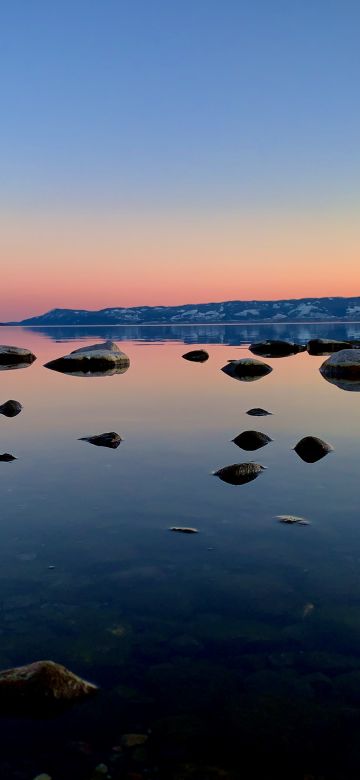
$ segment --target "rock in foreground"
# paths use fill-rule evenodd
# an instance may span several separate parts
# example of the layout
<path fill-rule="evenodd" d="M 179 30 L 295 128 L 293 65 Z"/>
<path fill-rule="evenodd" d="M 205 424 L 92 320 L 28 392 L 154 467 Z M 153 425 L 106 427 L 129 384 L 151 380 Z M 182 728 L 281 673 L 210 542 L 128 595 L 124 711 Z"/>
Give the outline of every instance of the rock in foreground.
<path fill-rule="evenodd" d="M 86 437 L 82 437 L 78 440 L 82 441 L 86 441 L 94 445 L 99 446 L 115 449 L 119 446 L 122 440 L 121 436 L 115 432 L 108 432 L 102 434 Z"/>
<path fill-rule="evenodd" d="M 0 462 L 11 462 L 17 459 L 16 458 L 16 457 L 9 453 L 2 453 L 4 454 L 0 454 Z"/>
<path fill-rule="evenodd" d="M 267 341 L 255 343 L 250 345 L 249 350 L 254 354 L 265 357 L 276 358 L 284 357 L 297 354 L 306 350 L 306 346 L 285 341 L 277 340 L 265 340 Z"/>
<path fill-rule="evenodd" d="M 182 355 L 183 358 L 189 361 L 196 362 L 204 362 L 208 360 L 209 359 L 209 355 L 207 351 L 203 350 L 192 350 Z"/>
<path fill-rule="evenodd" d="M 253 451 L 265 446 L 273 440 L 269 436 L 259 431 L 249 430 L 241 433 L 236 437 L 233 440 L 234 443 L 241 448 L 247 451 Z"/>
<path fill-rule="evenodd" d="M 251 463 L 234 464 L 224 467 L 212 473 L 226 483 L 234 485 L 240 485 L 245 484 L 256 479 L 265 468 L 261 465 L 256 463 L 250 462 Z"/>
<path fill-rule="evenodd" d="M 294 449 L 301 459 L 308 463 L 315 463 L 334 449 L 331 445 L 316 437 L 308 436 L 300 440 L 294 448 Z"/>
<path fill-rule="evenodd" d="M 21 411 L 22 407 L 21 403 L 15 400 L 9 400 L 0 406 L 0 413 L 7 417 L 14 417 L 18 415 Z"/>
<path fill-rule="evenodd" d="M 337 352 L 342 350 L 351 348 L 351 343 L 342 341 L 327 339 L 317 338 L 319 339 L 311 339 L 307 344 L 307 350 L 310 355 L 316 356 L 326 355 L 330 355 Z"/>
<path fill-rule="evenodd" d="M 243 381 L 253 381 L 266 375 L 272 371 L 272 367 L 258 360 L 250 358 L 244 358 L 237 360 L 230 360 L 226 366 L 221 369 L 224 373 L 233 378 Z"/>
<path fill-rule="evenodd" d="M 82 375 L 97 373 L 122 373 L 126 371 L 130 364 L 129 358 L 125 353 L 121 351 L 116 343 L 111 341 L 80 348 L 62 357 L 47 363 L 45 367 L 61 372 Z"/>
<path fill-rule="evenodd" d="M 24 666 L 13 668 L 0 672 L 0 706 L 3 708 L 7 706 L 13 707 L 15 712 L 23 707 L 36 710 L 62 704 L 67 704 L 96 692 L 97 686 L 80 678 L 63 666 L 51 661 L 43 660 Z"/>
<path fill-rule="evenodd" d="M 15 346 L 0 345 L 0 366 L 17 367 L 30 364 L 36 360 L 36 356 L 29 350 L 24 348 L 20 348 Z"/>
<path fill-rule="evenodd" d="M 249 415 L 252 416 L 269 416 L 273 414 L 262 408 L 256 407 L 257 408 L 252 408 L 245 413 Z"/>
<path fill-rule="evenodd" d="M 320 370 L 321 374 L 326 378 L 337 378 L 351 380 L 360 381 L 360 349 L 344 349 L 332 355 L 321 365 Z"/>
<path fill-rule="evenodd" d="M 286 524 L 290 524 L 309 525 L 311 521 L 309 521 L 304 518 L 299 516 L 289 515 L 276 515 L 276 519 L 281 523 Z"/>

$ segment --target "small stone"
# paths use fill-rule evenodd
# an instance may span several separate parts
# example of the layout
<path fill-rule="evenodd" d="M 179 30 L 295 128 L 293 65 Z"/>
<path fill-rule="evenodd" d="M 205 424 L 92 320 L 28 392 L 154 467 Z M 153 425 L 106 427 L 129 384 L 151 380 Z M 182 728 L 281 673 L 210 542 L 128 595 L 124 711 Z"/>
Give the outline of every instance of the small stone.
<path fill-rule="evenodd" d="M 272 371 L 272 367 L 258 360 L 250 358 L 244 358 L 237 360 L 229 360 L 227 365 L 222 367 L 222 371 L 229 376 L 242 381 L 253 381 L 266 375 Z"/>
<path fill-rule="evenodd" d="M 198 529 L 190 527 L 172 527 L 168 530 L 175 532 L 183 533 L 188 534 L 195 534 L 199 532 Z"/>
<path fill-rule="evenodd" d="M 252 408 L 245 413 L 251 416 L 270 416 L 273 414 L 262 408 Z"/>
<path fill-rule="evenodd" d="M 11 454 L 7 453 L 2 453 L 4 454 L 0 454 L 0 462 L 11 462 L 17 459 L 16 457 Z"/>
<path fill-rule="evenodd" d="M 276 518 L 279 522 L 286 524 L 290 524 L 309 525 L 310 523 L 311 522 L 299 516 L 287 515 L 277 515 Z"/>
<path fill-rule="evenodd" d="M 296 452 L 302 460 L 308 463 L 315 463 L 333 450 L 333 447 L 324 441 L 316 437 L 308 436 L 299 441 L 294 448 Z"/>
<path fill-rule="evenodd" d="M 101 446 L 109 448 L 114 449 L 118 448 L 122 440 L 121 436 L 113 431 L 87 437 L 82 437 L 78 440 L 82 441 L 86 441 L 92 444 L 97 446 Z"/>
<path fill-rule="evenodd" d="M 123 747 L 132 748 L 145 744 L 148 739 L 148 735 L 140 734 L 124 734 L 121 739 L 121 744 Z"/>
<path fill-rule="evenodd" d="M 244 431 L 237 436 L 233 439 L 233 443 L 234 443 L 241 448 L 247 451 L 253 451 L 265 446 L 273 440 L 269 436 L 261 432 L 257 431 L 250 430 L 248 431 Z"/>
<path fill-rule="evenodd" d="M 196 362 L 204 362 L 208 360 L 209 358 L 209 353 L 204 350 L 192 350 L 182 355 L 183 358 L 189 361 Z"/>
<path fill-rule="evenodd" d="M 11 418 L 16 416 L 21 412 L 22 408 L 21 403 L 15 400 L 9 400 L 0 406 L 0 413 L 7 417 Z"/>
<path fill-rule="evenodd" d="M 233 485 L 240 485 L 245 484 L 257 478 L 266 467 L 256 463 L 251 462 L 249 463 L 234 464 L 224 467 L 213 473 L 214 476 L 218 476 L 223 481 Z"/>

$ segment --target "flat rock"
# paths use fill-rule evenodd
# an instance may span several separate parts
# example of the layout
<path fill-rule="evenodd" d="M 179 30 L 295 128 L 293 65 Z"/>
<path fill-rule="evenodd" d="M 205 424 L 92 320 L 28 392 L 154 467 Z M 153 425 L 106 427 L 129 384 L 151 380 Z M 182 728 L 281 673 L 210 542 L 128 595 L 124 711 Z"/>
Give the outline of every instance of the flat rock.
<path fill-rule="evenodd" d="M 203 350 L 192 350 L 182 355 L 183 358 L 189 361 L 196 362 L 204 362 L 208 360 L 209 359 L 209 355 L 207 351 Z"/>
<path fill-rule="evenodd" d="M 45 367 L 62 372 L 76 374 L 81 376 L 87 374 L 122 373 L 126 371 L 130 364 L 129 358 L 125 353 L 121 351 L 116 343 L 111 341 L 107 341 L 103 343 L 79 348 L 69 354 L 45 364 Z"/>
<path fill-rule="evenodd" d="M 87 437 L 82 437 L 78 440 L 82 441 L 86 441 L 94 445 L 114 449 L 118 448 L 122 440 L 121 436 L 115 432 L 109 432 Z"/>
<path fill-rule="evenodd" d="M 29 350 L 25 348 L 21 348 L 14 346 L 0 345 L 0 365 L 7 366 L 26 365 L 30 364 L 36 360 L 36 356 Z"/>
<path fill-rule="evenodd" d="M 304 518 L 299 516 L 289 515 L 276 515 L 276 519 L 280 522 L 286 524 L 290 524 L 309 525 L 311 521 L 309 521 Z"/>
<path fill-rule="evenodd" d="M 247 451 L 253 451 L 265 446 L 273 440 L 269 436 L 259 431 L 249 430 L 241 433 L 232 440 L 236 445 L 243 449 Z"/>
<path fill-rule="evenodd" d="M 7 417 L 14 417 L 18 415 L 21 411 L 22 407 L 21 403 L 15 400 L 9 400 L 0 406 L 0 413 Z"/>
<path fill-rule="evenodd" d="M 2 453 L 4 454 L 0 454 L 0 462 L 11 462 L 17 459 L 16 457 L 9 453 Z"/>
<path fill-rule="evenodd" d="M 47 659 L 30 664 L 5 670 L 0 673 L 0 702 L 2 707 L 9 705 L 20 709 L 22 705 L 37 708 L 52 705 L 69 703 L 96 692 L 97 686 L 79 677 L 63 666 Z"/>
<path fill-rule="evenodd" d="M 301 459 L 308 463 L 312 463 L 316 462 L 333 450 L 332 446 L 319 438 L 311 436 L 307 436 L 300 440 L 296 445 L 294 449 Z"/>
<path fill-rule="evenodd" d="M 351 342 L 327 339 L 318 338 L 309 340 L 306 347 L 309 354 L 314 356 L 329 355 L 345 349 L 349 349 L 352 345 Z"/>
<path fill-rule="evenodd" d="M 177 532 L 187 534 L 195 534 L 199 532 L 198 529 L 191 527 L 171 527 L 169 530 L 173 532 Z"/>
<path fill-rule="evenodd" d="M 223 481 L 229 484 L 236 485 L 242 485 L 254 480 L 266 469 L 262 465 L 251 462 L 249 463 L 233 464 L 222 468 L 215 472 L 213 472 L 213 475 L 218 477 Z"/>
<path fill-rule="evenodd" d="M 306 345 L 297 344 L 290 342 L 278 340 L 266 340 L 266 341 L 250 344 L 249 350 L 254 354 L 265 357 L 279 358 L 293 355 L 306 350 Z"/>
<path fill-rule="evenodd" d="M 262 408 L 256 407 L 257 408 L 252 408 L 245 413 L 251 416 L 270 416 L 273 414 L 272 413 Z"/>
<path fill-rule="evenodd" d="M 221 369 L 224 373 L 233 378 L 243 381 L 253 381 L 266 375 L 272 371 L 272 367 L 267 364 L 252 358 L 245 358 L 237 360 L 230 360 L 227 365 L 223 366 Z"/>

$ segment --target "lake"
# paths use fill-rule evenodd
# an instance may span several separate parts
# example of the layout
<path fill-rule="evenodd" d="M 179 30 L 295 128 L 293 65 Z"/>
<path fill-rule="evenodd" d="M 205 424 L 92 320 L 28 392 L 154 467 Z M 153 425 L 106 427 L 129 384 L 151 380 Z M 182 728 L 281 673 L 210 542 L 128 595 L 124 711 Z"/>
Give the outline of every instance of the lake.
<path fill-rule="evenodd" d="M 359 489 L 360 460 L 359 393 L 342 390 L 323 379 L 318 369 L 325 358 L 304 353 L 281 359 L 266 359 L 274 371 L 255 382 L 238 382 L 219 370 L 230 360 L 248 356 L 248 342 L 268 338 L 294 339 L 302 343 L 311 337 L 360 338 L 360 323 L 275 325 L 20 329 L 1 327 L 1 343 L 31 348 L 38 360 L 26 369 L 0 371 L 0 403 L 13 398 L 24 404 L 21 414 L 11 419 L 0 416 L 0 452 L 11 452 L 18 460 L 0 464 L 0 582 L 1 586 L 0 667 L 4 669 L 42 659 L 57 661 L 100 686 L 100 693 L 52 719 L 1 717 L 0 777 L 9 780 L 30 780 L 46 772 L 55 780 L 90 780 L 100 777 L 168 780 L 226 778 L 346 780 L 360 776 L 360 534 Z M 44 368 L 46 362 L 104 338 L 113 338 L 131 359 L 127 372 L 109 377 L 73 377 Z M 229 485 L 211 474 L 222 466 L 253 461 L 267 468 L 257 479 L 245 485 Z M 292 448 L 306 435 L 319 436 L 335 448 L 317 463 L 305 463 Z M 264 432 L 274 440 L 255 452 L 243 452 L 231 439 L 248 428 Z M 93 446 L 79 437 L 115 430 L 124 438 L 117 450 Z M 209 360 L 201 365 L 181 359 L 193 344 L 209 351 Z M 299 515 L 311 521 L 307 526 L 281 524 L 276 515 Z M 124 747 L 123 735 L 136 733 L 148 737 L 135 747 Z M 253 418 L 245 413 L 252 407 L 265 407 L 273 415 Z M 171 533 L 171 526 L 197 527 L 199 534 Z"/>

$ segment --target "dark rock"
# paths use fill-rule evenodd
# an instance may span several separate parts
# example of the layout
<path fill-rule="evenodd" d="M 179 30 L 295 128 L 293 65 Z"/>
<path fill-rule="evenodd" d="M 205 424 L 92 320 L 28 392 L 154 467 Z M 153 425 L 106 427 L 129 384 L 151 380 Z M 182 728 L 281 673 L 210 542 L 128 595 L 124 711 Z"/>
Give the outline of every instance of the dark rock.
<path fill-rule="evenodd" d="M 233 378 L 243 381 L 253 381 L 266 375 L 272 371 L 272 367 L 258 360 L 250 358 L 245 358 L 237 360 L 232 360 L 228 361 L 228 364 L 221 369 L 224 373 Z"/>
<path fill-rule="evenodd" d="M 11 367 L 27 366 L 36 360 L 36 356 L 29 350 L 25 348 L 21 348 L 13 346 L 0 345 L 0 366 Z"/>
<path fill-rule="evenodd" d="M 0 462 L 11 462 L 17 459 L 16 457 L 8 453 L 2 453 L 4 454 L 0 454 Z"/>
<path fill-rule="evenodd" d="M 117 373 L 124 373 L 130 365 L 130 361 L 127 355 L 121 351 L 116 343 L 111 341 L 107 341 L 103 343 L 80 348 L 61 358 L 48 362 L 45 367 L 62 372 L 80 376 L 91 375 L 111 375 Z"/>
<path fill-rule="evenodd" d="M 50 707 L 67 704 L 96 692 L 97 686 L 82 679 L 61 665 L 47 660 L 43 660 L 24 666 L 8 669 L 0 672 L 0 705 L 2 709 L 13 709 L 15 713 L 21 714 L 23 709 L 29 709 L 30 713 Z"/>
<path fill-rule="evenodd" d="M 189 361 L 198 362 L 204 362 L 208 360 L 209 358 L 209 354 L 204 350 L 193 350 L 186 353 L 181 356 L 185 359 Z"/>
<path fill-rule="evenodd" d="M 18 415 L 22 410 L 22 406 L 20 402 L 13 400 L 9 400 L 0 406 L 0 413 L 7 417 L 14 417 Z"/>
<path fill-rule="evenodd" d="M 300 440 L 294 448 L 294 449 L 301 459 L 308 463 L 312 463 L 316 462 L 333 450 L 333 447 L 317 437 L 307 436 Z"/>
<path fill-rule="evenodd" d="M 323 377 L 329 381 L 335 384 L 342 389 L 358 391 L 360 388 L 360 349 L 344 349 L 332 355 L 321 365 L 320 370 Z"/>
<path fill-rule="evenodd" d="M 82 437 L 78 440 L 82 441 L 86 441 L 94 445 L 99 446 L 115 449 L 119 446 L 122 440 L 121 436 L 115 432 L 108 432 L 102 434 L 86 437 Z"/>
<path fill-rule="evenodd" d="M 330 355 L 344 349 L 351 349 L 352 345 L 351 342 L 333 340 L 329 339 L 323 339 L 319 338 L 310 340 L 307 344 L 307 350 L 310 355 L 317 356 L 326 355 Z"/>
<path fill-rule="evenodd" d="M 305 519 L 300 516 L 288 515 L 277 515 L 276 518 L 278 521 L 284 524 L 290 524 L 309 525 L 310 523 L 311 522 Z"/>
<path fill-rule="evenodd" d="M 249 430 L 241 433 L 236 437 L 233 440 L 234 443 L 241 448 L 247 451 L 253 451 L 265 446 L 273 440 L 270 437 L 263 433 L 258 431 Z"/>
<path fill-rule="evenodd" d="M 279 340 L 265 340 L 267 341 L 251 344 L 249 349 L 252 353 L 264 357 L 277 358 L 293 355 L 306 350 L 306 346 Z"/>
<path fill-rule="evenodd" d="M 251 462 L 250 463 L 234 464 L 224 467 L 213 473 L 214 475 L 218 477 L 223 481 L 233 485 L 240 485 L 245 484 L 256 479 L 259 475 L 266 468 L 261 465 Z"/>
<path fill-rule="evenodd" d="M 260 408 L 253 408 L 249 410 L 246 413 L 251 416 L 268 416 L 272 415 L 272 413 L 267 411 L 267 410 Z"/>
<path fill-rule="evenodd" d="M 198 529 L 190 527 L 172 527 L 168 530 L 170 530 L 174 532 L 178 532 L 188 534 L 193 534 L 198 533 Z"/>

